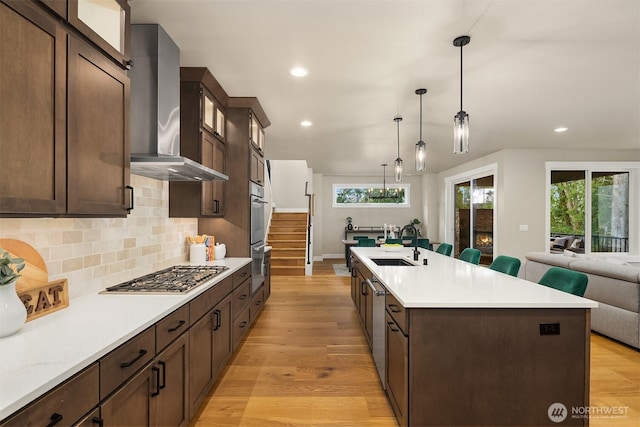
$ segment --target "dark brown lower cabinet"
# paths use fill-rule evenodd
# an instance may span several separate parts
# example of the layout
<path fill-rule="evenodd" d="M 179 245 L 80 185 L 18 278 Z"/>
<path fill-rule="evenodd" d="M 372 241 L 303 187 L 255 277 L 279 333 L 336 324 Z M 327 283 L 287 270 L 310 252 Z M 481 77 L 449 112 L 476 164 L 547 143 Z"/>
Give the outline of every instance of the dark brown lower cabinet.
<path fill-rule="evenodd" d="M 150 398 L 151 394 L 156 390 L 156 384 L 157 372 L 152 364 L 150 364 L 126 383 L 101 404 L 101 414 L 104 427 L 115 426 L 152 426 L 156 425 L 156 406 L 157 400 Z"/>
<path fill-rule="evenodd" d="M 90 410 L 96 406 L 99 400 L 98 394 L 99 374 L 98 363 L 96 363 L 21 410 L 16 414 L 3 422 L 2 426 L 13 426 L 17 427 L 43 425 L 71 425 L 75 423 Z"/>
<path fill-rule="evenodd" d="M 156 389 L 152 392 L 151 399 L 155 399 L 156 421 L 156 426 L 182 426 L 188 423 L 190 411 L 188 400 L 189 362 L 189 337 L 188 333 L 184 333 L 156 358 L 154 365 L 156 377 Z"/>
<path fill-rule="evenodd" d="M 232 296 L 230 293 L 210 311 L 192 326 L 189 332 L 190 353 L 189 362 L 189 404 L 191 408 L 191 414 L 195 413 L 227 362 L 232 352 L 231 329 L 231 310 Z"/>
<path fill-rule="evenodd" d="M 397 418 L 400 426 L 407 426 L 408 397 L 408 339 L 391 316 L 386 312 L 386 376 L 387 394 Z"/>
<path fill-rule="evenodd" d="M 99 427 L 103 425 L 103 420 L 102 420 L 100 408 L 96 408 L 81 420 L 75 427 Z"/>

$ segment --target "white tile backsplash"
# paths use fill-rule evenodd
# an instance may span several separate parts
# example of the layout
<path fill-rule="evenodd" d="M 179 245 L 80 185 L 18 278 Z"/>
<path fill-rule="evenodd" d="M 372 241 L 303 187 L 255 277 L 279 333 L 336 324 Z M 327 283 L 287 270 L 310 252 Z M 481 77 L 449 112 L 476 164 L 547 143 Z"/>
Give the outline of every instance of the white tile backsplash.
<path fill-rule="evenodd" d="M 15 218 L 0 219 L 0 237 L 21 240 L 36 248 L 46 263 L 50 280 L 68 278 L 70 298 L 99 291 L 106 287 L 186 261 L 188 257 L 187 236 L 197 234 L 197 218 L 168 218 L 168 182 L 160 181 L 131 174 L 131 184 L 135 189 L 135 208 L 127 218 L 49 218 L 45 219 Z"/>

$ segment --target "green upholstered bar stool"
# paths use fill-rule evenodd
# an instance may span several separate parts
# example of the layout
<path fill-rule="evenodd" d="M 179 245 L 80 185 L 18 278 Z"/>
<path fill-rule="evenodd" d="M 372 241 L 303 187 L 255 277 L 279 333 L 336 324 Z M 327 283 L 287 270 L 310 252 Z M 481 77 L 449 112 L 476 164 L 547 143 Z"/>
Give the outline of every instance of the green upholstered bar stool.
<path fill-rule="evenodd" d="M 465 248 L 461 253 L 459 257 L 459 259 L 473 264 L 478 265 L 480 261 L 481 255 L 481 251 L 477 249 L 471 248 Z"/>
<path fill-rule="evenodd" d="M 376 247 L 376 243 L 375 239 L 365 238 L 363 239 L 358 239 L 358 243 L 357 246 L 360 247 Z"/>
<path fill-rule="evenodd" d="M 402 239 L 397 239 L 387 238 L 385 241 L 385 243 L 390 244 L 401 244 L 403 243 Z"/>
<path fill-rule="evenodd" d="M 588 282 L 588 276 L 583 273 L 559 267 L 550 267 L 541 278 L 538 283 L 543 285 L 582 297 L 586 290 Z"/>
<path fill-rule="evenodd" d="M 357 240 L 370 238 L 367 236 L 352 236 L 352 240 Z"/>
<path fill-rule="evenodd" d="M 426 249 L 430 249 L 430 240 L 426 238 L 418 238 L 417 243 L 418 247 L 424 248 Z"/>
<path fill-rule="evenodd" d="M 517 258 L 501 255 L 494 259 L 489 268 L 493 270 L 501 272 L 512 276 L 517 277 L 521 266 L 521 261 Z"/>
<path fill-rule="evenodd" d="M 446 243 L 441 243 L 436 250 L 436 252 L 447 256 L 450 256 L 454 247 L 450 244 Z"/>

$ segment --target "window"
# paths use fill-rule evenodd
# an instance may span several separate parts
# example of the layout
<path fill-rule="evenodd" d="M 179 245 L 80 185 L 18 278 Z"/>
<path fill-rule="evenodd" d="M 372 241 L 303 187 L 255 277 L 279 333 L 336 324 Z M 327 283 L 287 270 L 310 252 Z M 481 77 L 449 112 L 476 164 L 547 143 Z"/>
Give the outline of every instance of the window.
<path fill-rule="evenodd" d="M 558 253 L 567 250 L 577 253 L 631 253 L 633 237 L 637 231 L 631 218 L 637 218 L 637 200 L 633 200 L 634 188 L 634 173 L 637 174 L 637 165 L 604 163 L 573 164 L 547 163 L 548 183 L 548 208 L 549 252 Z"/>
<path fill-rule="evenodd" d="M 392 184 L 383 189 L 381 184 L 333 184 L 333 207 L 410 207 L 410 184 Z"/>

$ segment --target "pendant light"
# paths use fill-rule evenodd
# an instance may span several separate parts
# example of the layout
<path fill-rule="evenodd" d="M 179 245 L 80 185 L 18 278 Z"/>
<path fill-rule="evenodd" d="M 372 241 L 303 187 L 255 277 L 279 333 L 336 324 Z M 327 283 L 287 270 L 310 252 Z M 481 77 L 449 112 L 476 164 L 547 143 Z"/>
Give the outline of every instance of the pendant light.
<path fill-rule="evenodd" d="M 382 191 L 379 196 L 375 196 L 373 190 L 371 189 L 369 193 L 370 193 L 369 198 L 372 199 L 376 199 L 380 200 L 385 199 L 399 199 L 398 191 L 397 188 L 394 195 L 392 195 L 387 193 L 386 182 L 386 168 L 387 164 L 385 163 L 380 165 L 383 167 L 383 184 Z"/>
<path fill-rule="evenodd" d="M 403 161 L 400 157 L 399 148 L 399 122 L 403 120 L 402 116 L 397 116 L 393 118 L 397 125 L 397 157 L 395 161 L 395 170 L 394 168 L 395 176 L 395 182 L 401 182 L 403 178 Z"/>
<path fill-rule="evenodd" d="M 426 93 L 427 89 L 422 88 L 417 90 L 414 92 L 420 96 L 420 127 L 419 140 L 415 147 L 415 159 L 416 171 L 426 171 L 426 145 L 422 137 L 422 95 Z"/>
<path fill-rule="evenodd" d="M 463 93 L 463 58 L 462 47 L 470 43 L 470 36 L 459 36 L 453 40 L 453 45 L 456 47 L 460 47 L 460 110 L 454 117 L 454 154 L 467 153 L 469 152 L 469 116 L 463 109 L 462 105 Z"/>

